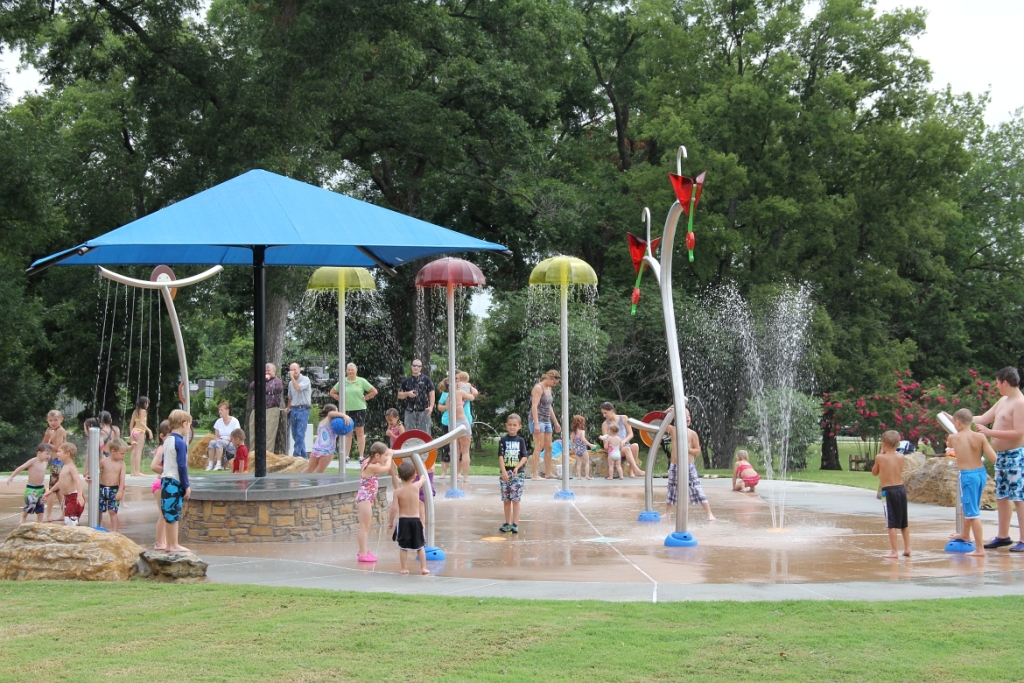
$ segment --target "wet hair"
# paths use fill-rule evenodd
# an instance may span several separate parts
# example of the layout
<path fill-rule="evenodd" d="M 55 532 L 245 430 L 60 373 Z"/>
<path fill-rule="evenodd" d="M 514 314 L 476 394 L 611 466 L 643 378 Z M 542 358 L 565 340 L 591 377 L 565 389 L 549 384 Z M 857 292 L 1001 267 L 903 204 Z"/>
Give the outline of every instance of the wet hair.
<path fill-rule="evenodd" d="M 157 432 L 158 436 L 162 436 L 165 438 L 170 435 L 171 431 L 172 431 L 168 420 L 164 420 L 159 423 Z"/>
<path fill-rule="evenodd" d="M 100 425 L 112 425 L 112 417 L 110 412 L 106 411 L 101 411 L 97 416 L 98 421 Z"/>
<path fill-rule="evenodd" d="M 55 410 L 50 410 L 47 415 L 48 419 L 50 417 L 58 417 L 62 419 L 63 419 L 63 415 L 62 415 L 61 411 L 54 409 Z"/>
<path fill-rule="evenodd" d="M 547 379 L 560 380 L 561 378 L 559 371 L 552 369 L 544 373 L 541 379 L 542 381 Z"/>
<path fill-rule="evenodd" d="M 522 424 L 522 419 L 519 414 L 515 413 L 510 413 L 506 418 L 506 422 L 510 420 L 515 420 Z"/>
<path fill-rule="evenodd" d="M 401 416 L 398 410 L 394 408 L 389 408 L 384 412 L 385 417 L 395 417 L 397 418 Z"/>
<path fill-rule="evenodd" d="M 100 423 L 98 419 L 94 417 L 90 417 L 85 420 L 83 424 L 84 429 L 87 433 L 89 429 L 94 428 L 100 428 Z"/>
<path fill-rule="evenodd" d="M 235 439 L 239 439 L 244 441 L 245 437 L 245 432 L 241 428 L 237 428 L 231 432 L 231 438 Z"/>
<path fill-rule="evenodd" d="M 749 462 L 749 455 L 747 451 L 742 449 L 737 451 L 735 456 L 737 461 L 741 460 Z"/>
<path fill-rule="evenodd" d="M 970 410 L 966 408 L 961 408 L 955 412 L 952 416 L 954 420 L 959 422 L 963 424 L 969 424 L 973 421 L 973 416 Z"/>
<path fill-rule="evenodd" d="M 578 414 L 573 416 L 571 424 L 571 429 L 575 431 L 576 430 L 584 430 L 586 427 L 586 418 L 583 416 Z"/>
<path fill-rule="evenodd" d="M 66 453 L 69 458 L 73 460 L 77 455 L 78 450 L 76 445 L 71 442 L 66 442 L 58 448 L 58 452 Z"/>
<path fill-rule="evenodd" d="M 128 444 L 124 440 L 120 438 L 116 438 L 111 441 L 109 445 L 109 450 L 112 451 L 125 452 L 128 448 Z"/>
<path fill-rule="evenodd" d="M 1017 368 L 1013 367 L 1005 367 L 999 370 L 996 377 L 998 381 L 1003 381 L 1008 383 L 1012 387 L 1019 387 L 1020 383 L 1020 377 Z"/>
<path fill-rule="evenodd" d="M 407 482 L 411 481 L 415 474 L 415 466 L 411 461 L 405 460 L 398 466 L 397 470 L 400 478 L 403 482 Z"/>
<path fill-rule="evenodd" d="M 339 412 L 338 406 L 331 404 L 327 404 L 322 407 L 320 414 L 325 417 L 331 412 Z"/>
<path fill-rule="evenodd" d="M 177 429 L 181 427 L 187 422 L 192 422 L 192 417 L 185 411 L 180 409 L 172 410 L 167 420 L 171 430 Z"/>
<path fill-rule="evenodd" d="M 606 410 L 615 412 L 615 405 L 610 402 L 605 402 L 601 403 L 600 408 L 602 411 Z"/>
<path fill-rule="evenodd" d="M 370 447 L 369 452 L 371 456 L 378 455 L 382 455 L 387 452 L 388 448 L 384 443 L 378 441 L 373 443 Z"/>
<path fill-rule="evenodd" d="M 149 405 L 150 401 L 148 397 L 144 396 L 139 396 L 136 405 L 136 410 L 140 410 L 147 409 Z"/>
<path fill-rule="evenodd" d="M 897 447 L 901 440 L 901 436 L 899 432 L 894 430 L 886 430 L 881 437 L 881 443 L 886 446 L 893 448 Z"/>
<path fill-rule="evenodd" d="M 41 452 L 45 452 L 52 453 L 53 449 L 51 444 L 47 443 L 41 443 L 37 446 L 36 451 L 37 453 Z"/>

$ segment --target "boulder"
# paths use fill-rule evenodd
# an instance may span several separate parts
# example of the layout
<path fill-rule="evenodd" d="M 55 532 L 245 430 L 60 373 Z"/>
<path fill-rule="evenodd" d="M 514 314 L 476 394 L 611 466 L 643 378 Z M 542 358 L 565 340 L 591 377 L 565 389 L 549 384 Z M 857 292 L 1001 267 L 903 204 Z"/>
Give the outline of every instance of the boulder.
<path fill-rule="evenodd" d="M 137 560 L 143 549 L 127 537 L 117 533 L 98 531 L 88 527 L 72 527 L 55 524 L 28 523 L 18 526 L 0 546 L 0 580 L 65 580 L 110 581 L 126 580 L 138 572 Z"/>
<path fill-rule="evenodd" d="M 926 462 L 928 458 L 922 452 L 913 452 L 905 456 L 902 474 L 905 481 L 911 474 L 921 468 Z"/>
<path fill-rule="evenodd" d="M 184 553 L 173 553 L 155 550 L 146 550 L 140 554 L 141 561 L 140 568 L 143 575 L 157 580 L 178 583 L 189 583 L 205 581 L 208 564 L 192 552 Z"/>
<path fill-rule="evenodd" d="M 304 472 L 308 462 L 305 458 L 297 458 L 293 456 L 283 455 L 268 452 L 266 455 L 267 473 L 293 473 Z M 254 454 L 250 454 L 247 472 L 251 474 L 255 472 L 255 459 Z"/>
<path fill-rule="evenodd" d="M 210 442 L 214 440 L 215 434 L 211 433 L 193 441 L 188 454 L 188 466 L 191 472 L 193 470 L 199 471 L 205 469 L 208 463 L 208 457 L 207 453 Z"/>
<path fill-rule="evenodd" d="M 955 462 L 952 458 L 942 457 L 931 457 L 923 465 L 904 478 L 909 501 L 919 503 L 933 503 L 950 507 L 955 506 L 959 477 Z M 981 506 L 991 510 L 995 505 L 995 484 L 993 478 L 989 476 L 983 492 Z"/>

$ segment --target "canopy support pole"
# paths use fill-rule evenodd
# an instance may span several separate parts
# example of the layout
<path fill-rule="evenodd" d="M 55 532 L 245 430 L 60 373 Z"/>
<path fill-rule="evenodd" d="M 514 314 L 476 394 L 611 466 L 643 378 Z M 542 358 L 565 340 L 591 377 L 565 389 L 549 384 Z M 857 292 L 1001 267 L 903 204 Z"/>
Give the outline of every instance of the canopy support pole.
<path fill-rule="evenodd" d="M 266 377 L 265 306 L 266 302 L 265 281 L 265 246 L 253 246 L 253 289 L 254 335 L 253 369 L 254 373 L 254 420 L 255 432 L 252 443 L 255 449 L 255 477 L 260 478 L 267 476 L 266 449 Z"/>

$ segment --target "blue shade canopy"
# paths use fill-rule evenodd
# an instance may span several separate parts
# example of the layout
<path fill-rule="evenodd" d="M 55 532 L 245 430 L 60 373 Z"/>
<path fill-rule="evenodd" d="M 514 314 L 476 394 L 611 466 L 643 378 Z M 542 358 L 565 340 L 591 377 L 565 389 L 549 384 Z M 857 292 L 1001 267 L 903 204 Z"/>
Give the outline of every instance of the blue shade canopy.
<path fill-rule="evenodd" d="M 471 237 L 331 191 L 262 170 L 253 170 L 68 250 L 36 261 L 29 269 L 30 273 L 52 265 L 111 265 L 196 264 L 253 265 L 252 246 L 266 246 L 265 264 L 269 266 L 377 266 L 396 267 L 415 259 L 438 254 L 473 251 L 505 251 L 503 246 Z"/>

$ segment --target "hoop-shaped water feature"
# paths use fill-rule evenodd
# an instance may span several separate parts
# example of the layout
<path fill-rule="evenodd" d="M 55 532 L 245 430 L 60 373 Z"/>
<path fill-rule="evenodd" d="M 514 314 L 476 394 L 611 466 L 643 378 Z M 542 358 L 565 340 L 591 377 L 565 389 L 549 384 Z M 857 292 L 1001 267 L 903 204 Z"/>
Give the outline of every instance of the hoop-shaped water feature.
<path fill-rule="evenodd" d="M 562 456 L 562 489 L 555 493 L 555 498 L 561 500 L 572 500 L 576 497 L 569 487 L 569 456 L 571 445 L 570 434 L 569 397 L 568 334 L 568 289 L 570 285 L 598 285 L 598 279 L 594 270 L 589 264 L 578 258 L 567 256 L 556 256 L 543 261 L 534 268 L 529 279 L 529 285 L 534 286 L 552 285 L 560 287 L 561 380 L 562 384 L 561 396 Z M 554 455 L 549 452 L 548 457 Z"/>
<path fill-rule="evenodd" d="M 445 288 L 447 295 L 448 367 L 449 405 L 454 406 L 457 387 L 456 380 L 455 325 L 455 287 L 477 287 L 486 285 L 486 280 L 482 272 L 476 265 L 466 260 L 448 257 L 436 260 L 426 265 L 416 274 L 415 285 L 419 288 Z M 458 475 L 460 459 L 458 438 L 451 441 L 451 482 L 446 493 L 446 498 L 465 498 L 465 493 L 458 488 Z M 454 432 L 457 426 L 454 411 L 449 412 L 449 432 Z"/>

